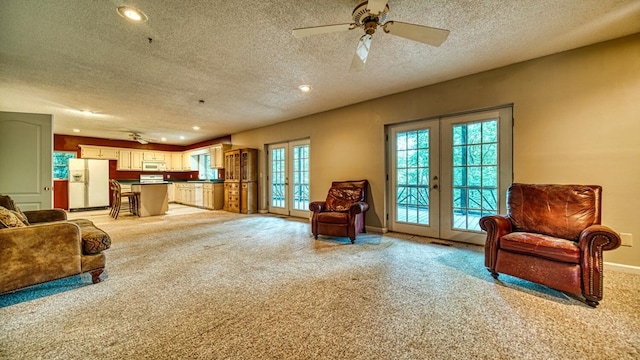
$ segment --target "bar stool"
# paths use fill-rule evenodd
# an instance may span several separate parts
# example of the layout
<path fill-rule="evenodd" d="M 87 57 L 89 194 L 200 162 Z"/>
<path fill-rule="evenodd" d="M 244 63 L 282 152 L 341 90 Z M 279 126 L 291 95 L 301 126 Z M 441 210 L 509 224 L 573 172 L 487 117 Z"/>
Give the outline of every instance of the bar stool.
<path fill-rule="evenodd" d="M 121 210 L 122 198 L 125 197 L 128 199 L 128 211 L 133 215 L 140 216 L 139 207 L 139 202 L 140 192 L 122 192 L 121 186 L 118 181 L 114 179 L 110 179 L 110 185 L 112 192 L 112 205 L 110 213 L 110 216 L 116 220 Z"/>

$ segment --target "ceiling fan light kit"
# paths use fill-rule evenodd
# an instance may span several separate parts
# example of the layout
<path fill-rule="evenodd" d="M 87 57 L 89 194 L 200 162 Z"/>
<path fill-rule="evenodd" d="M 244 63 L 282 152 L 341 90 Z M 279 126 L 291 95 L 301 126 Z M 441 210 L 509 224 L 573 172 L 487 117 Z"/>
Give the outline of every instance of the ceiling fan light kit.
<path fill-rule="evenodd" d="M 449 34 L 449 30 L 395 21 L 387 21 L 389 7 L 386 0 L 369 0 L 361 3 L 356 6 L 352 13 L 353 23 L 345 24 L 338 24 L 322 26 L 299 28 L 293 30 L 293 35 L 297 38 L 312 35 L 321 34 L 355 29 L 359 28 L 363 29 L 365 34 L 360 37 L 351 65 L 350 72 L 361 71 L 366 63 L 371 45 L 372 37 L 379 25 L 385 33 L 394 35 L 433 46 L 440 46 L 447 38 Z"/>

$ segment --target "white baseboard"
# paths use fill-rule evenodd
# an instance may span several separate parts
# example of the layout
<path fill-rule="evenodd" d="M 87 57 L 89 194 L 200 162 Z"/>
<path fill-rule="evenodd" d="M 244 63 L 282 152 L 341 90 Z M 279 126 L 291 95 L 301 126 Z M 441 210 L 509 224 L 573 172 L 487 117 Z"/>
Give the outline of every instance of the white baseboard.
<path fill-rule="evenodd" d="M 380 233 L 384 234 L 388 232 L 388 228 L 383 227 L 365 226 L 366 231 L 369 232 L 376 233 Z"/>
<path fill-rule="evenodd" d="M 640 274 L 640 267 L 622 264 L 606 262 L 604 262 L 605 269 L 610 269 L 623 272 L 636 274 Z"/>

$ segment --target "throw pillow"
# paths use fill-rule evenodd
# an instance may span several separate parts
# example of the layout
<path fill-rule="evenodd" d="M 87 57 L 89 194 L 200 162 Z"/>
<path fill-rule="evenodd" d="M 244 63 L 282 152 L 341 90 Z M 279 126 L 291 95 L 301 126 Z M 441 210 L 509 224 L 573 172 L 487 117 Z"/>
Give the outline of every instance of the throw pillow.
<path fill-rule="evenodd" d="M 343 188 L 330 188 L 326 201 L 326 207 L 328 211 L 335 212 L 341 212 L 348 211 L 351 204 L 360 201 L 362 194 L 362 189 L 355 187 L 347 187 Z"/>
<path fill-rule="evenodd" d="M 10 196 L 0 194 L 0 206 L 1 206 L 9 210 L 16 212 L 16 214 L 25 225 L 30 225 L 26 216 L 19 208 L 11 198 Z"/>
<path fill-rule="evenodd" d="M 0 206 L 0 223 L 3 228 L 24 227 L 27 225 L 17 216 L 17 213 L 4 207 Z"/>

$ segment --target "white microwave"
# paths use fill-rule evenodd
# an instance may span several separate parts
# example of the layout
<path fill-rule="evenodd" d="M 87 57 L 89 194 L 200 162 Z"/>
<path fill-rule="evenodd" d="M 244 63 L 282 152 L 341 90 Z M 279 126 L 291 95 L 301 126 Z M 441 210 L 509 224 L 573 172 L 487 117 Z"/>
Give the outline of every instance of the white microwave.
<path fill-rule="evenodd" d="M 162 161 L 143 161 L 142 166 L 142 171 L 165 171 L 166 169 L 166 163 Z"/>

